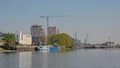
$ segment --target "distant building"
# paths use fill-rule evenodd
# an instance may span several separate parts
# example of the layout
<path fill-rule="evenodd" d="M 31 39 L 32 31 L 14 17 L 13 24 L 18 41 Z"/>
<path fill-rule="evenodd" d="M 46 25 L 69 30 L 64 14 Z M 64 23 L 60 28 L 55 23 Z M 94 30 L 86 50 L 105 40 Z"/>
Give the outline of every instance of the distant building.
<path fill-rule="evenodd" d="M 32 40 L 31 35 L 26 35 L 22 33 L 24 32 L 21 31 L 17 31 L 19 32 L 16 32 L 15 36 L 16 34 L 16 40 L 19 44 L 24 45 L 31 45 L 32 44 Z"/>
<path fill-rule="evenodd" d="M 107 47 L 113 47 L 114 46 L 114 42 L 108 41 L 104 43 L 101 44 Z"/>
<path fill-rule="evenodd" d="M 42 26 L 40 25 L 32 25 L 31 30 L 32 40 L 32 44 L 34 44 L 43 43 L 45 40 L 44 36 L 45 38 L 45 35 L 44 30 Z"/>
<path fill-rule="evenodd" d="M 55 26 L 53 27 L 48 27 L 48 37 L 49 37 L 55 34 L 58 34 L 59 32 L 58 28 Z"/>

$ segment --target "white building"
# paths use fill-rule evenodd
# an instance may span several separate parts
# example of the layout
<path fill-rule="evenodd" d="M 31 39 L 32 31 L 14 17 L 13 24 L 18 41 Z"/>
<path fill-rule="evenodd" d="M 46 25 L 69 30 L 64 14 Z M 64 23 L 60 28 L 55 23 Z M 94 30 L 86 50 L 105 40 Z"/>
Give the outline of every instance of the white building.
<path fill-rule="evenodd" d="M 32 39 L 31 35 L 27 35 L 23 34 L 23 32 L 22 31 L 18 31 L 17 33 L 16 31 L 16 40 L 19 44 L 24 45 L 31 45 L 32 43 Z"/>

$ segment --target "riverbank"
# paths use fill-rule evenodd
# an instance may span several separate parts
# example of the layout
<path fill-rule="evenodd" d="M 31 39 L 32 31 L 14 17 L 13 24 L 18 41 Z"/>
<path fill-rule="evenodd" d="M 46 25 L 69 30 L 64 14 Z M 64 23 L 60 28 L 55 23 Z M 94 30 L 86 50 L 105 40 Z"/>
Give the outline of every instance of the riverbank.
<path fill-rule="evenodd" d="M 0 47 L 0 52 L 14 52 L 27 51 L 37 51 L 37 47 L 39 46 L 13 46 L 15 47 L 11 47 L 7 49 L 8 48 Z M 60 48 L 57 50 L 62 51 L 70 51 L 74 49 L 69 48 L 64 47 L 66 46 L 61 46 L 57 48 Z"/>
<path fill-rule="evenodd" d="M 3 52 L 16 52 L 16 50 L 5 50 L 7 49 L 0 48 L 0 53 Z"/>

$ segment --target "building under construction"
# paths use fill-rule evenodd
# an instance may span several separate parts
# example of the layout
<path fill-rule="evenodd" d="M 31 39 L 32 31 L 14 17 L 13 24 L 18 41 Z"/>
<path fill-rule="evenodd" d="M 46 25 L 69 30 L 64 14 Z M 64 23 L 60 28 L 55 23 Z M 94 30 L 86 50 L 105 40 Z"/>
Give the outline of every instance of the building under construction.
<path fill-rule="evenodd" d="M 31 30 L 32 40 L 32 44 L 37 44 L 46 42 L 45 41 L 45 36 L 44 27 L 43 29 L 42 25 L 39 25 L 35 24 L 31 26 Z"/>
<path fill-rule="evenodd" d="M 53 27 L 48 27 L 48 37 L 49 37 L 55 34 L 58 34 L 59 32 L 58 28 L 55 26 Z"/>

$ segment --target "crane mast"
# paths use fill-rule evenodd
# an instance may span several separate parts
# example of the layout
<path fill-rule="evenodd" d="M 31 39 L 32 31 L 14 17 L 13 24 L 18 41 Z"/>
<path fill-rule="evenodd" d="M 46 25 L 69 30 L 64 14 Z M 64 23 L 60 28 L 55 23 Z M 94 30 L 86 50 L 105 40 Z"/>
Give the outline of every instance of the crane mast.
<path fill-rule="evenodd" d="M 47 22 L 47 36 L 49 36 L 48 28 L 49 26 L 49 18 L 58 17 L 68 17 L 72 15 L 62 15 L 60 16 L 40 16 L 40 18 L 46 18 Z"/>

